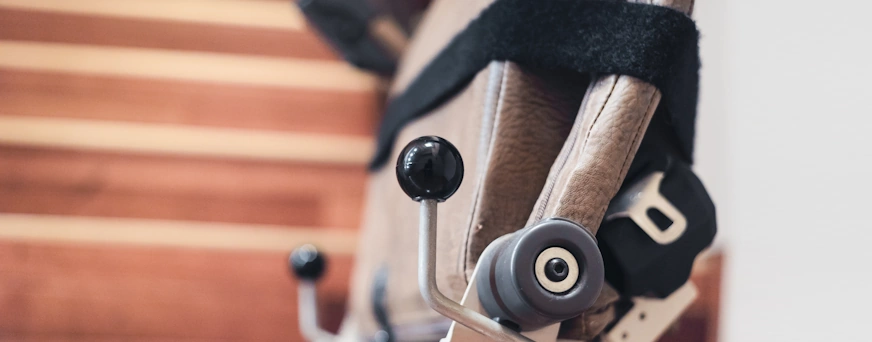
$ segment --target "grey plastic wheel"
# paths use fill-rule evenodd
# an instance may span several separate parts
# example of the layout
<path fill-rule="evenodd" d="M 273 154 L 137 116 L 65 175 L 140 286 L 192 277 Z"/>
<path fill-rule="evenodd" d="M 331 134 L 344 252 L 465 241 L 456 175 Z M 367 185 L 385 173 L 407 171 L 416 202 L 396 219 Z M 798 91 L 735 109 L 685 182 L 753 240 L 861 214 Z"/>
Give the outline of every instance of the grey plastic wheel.
<path fill-rule="evenodd" d="M 515 323 L 523 331 L 535 330 L 577 316 L 592 305 L 603 287 L 604 275 L 603 261 L 595 239 L 588 230 L 573 222 L 563 219 L 550 219 L 518 231 L 480 259 L 482 266 L 476 276 L 477 288 L 482 306 L 491 317 Z"/>

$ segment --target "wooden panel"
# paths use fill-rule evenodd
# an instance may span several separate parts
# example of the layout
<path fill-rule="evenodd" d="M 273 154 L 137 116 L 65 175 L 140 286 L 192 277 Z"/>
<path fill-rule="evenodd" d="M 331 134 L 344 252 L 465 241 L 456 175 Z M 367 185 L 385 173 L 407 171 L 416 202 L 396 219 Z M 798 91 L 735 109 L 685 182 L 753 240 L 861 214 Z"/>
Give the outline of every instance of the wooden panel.
<path fill-rule="evenodd" d="M 306 244 L 314 244 L 327 254 L 347 256 L 354 254 L 357 246 L 357 232 L 353 229 L 331 229 L 323 227 L 310 227 L 198 222 L 122 218 L 88 217 L 0 213 L 0 239 L 11 241 L 94 244 L 138 246 L 177 247 L 225 250 L 279 252 L 286 252 L 289 246 L 300 246 Z"/>
<path fill-rule="evenodd" d="M 293 58 L 284 58 L 221 54 L 205 52 L 175 51 L 152 49 L 57 43 L 47 43 L 1 40 L 0 45 L 0 67 L 17 69 L 111 76 L 138 77 L 157 79 L 197 81 L 342 91 L 370 91 L 378 87 L 378 79 L 343 62 Z"/>
<path fill-rule="evenodd" d="M 5 342 L 116 342 L 120 341 L 131 342 L 203 342 L 226 341 L 236 341 L 231 339 L 212 339 L 190 338 L 182 338 L 178 337 L 168 338 L 149 336 L 150 337 L 134 336 L 114 336 L 110 335 L 92 336 L 77 336 L 69 334 L 65 334 L 49 335 L 45 334 L 39 335 L 32 334 L 20 335 L 5 335 L 0 331 L 0 338 Z"/>
<path fill-rule="evenodd" d="M 192 125 L 337 134 L 370 135 L 375 130 L 376 114 L 380 106 L 374 92 L 337 93 L 337 92 L 257 86 L 245 86 L 184 81 L 156 80 L 0 69 L 0 115 L 58 117 Z"/>
<path fill-rule="evenodd" d="M 55 337 L 86 340 L 134 338 L 279 341 L 300 340 L 297 330 L 295 282 L 286 274 L 286 253 L 254 253 L 164 248 L 145 248 L 19 243 L 0 241 L 0 307 L 0 337 L 8 341 L 19 336 L 42 339 Z M 336 328 L 342 313 L 351 262 L 349 258 L 333 257 L 319 289 L 319 297 L 326 299 L 322 303 L 322 319 L 328 327 Z"/>
<path fill-rule="evenodd" d="M 345 165 L 364 165 L 369 159 L 375 144 L 368 138 L 334 135 L 295 133 L 269 132 L 222 128 L 210 128 L 170 125 L 160 125 L 59 118 L 38 118 L 0 115 L 0 143 L 15 145 L 134 153 L 163 154 L 182 156 L 226 158 L 288 162 L 303 162 Z"/>
<path fill-rule="evenodd" d="M 185 50 L 287 57 L 325 59 L 338 59 L 330 49 L 314 32 L 306 30 L 294 31 L 266 28 L 231 26 L 216 24 L 95 16 L 54 12 L 39 12 L 11 9 L 0 8 L 0 39 L 117 46 L 180 50 Z"/>
<path fill-rule="evenodd" d="M 692 312 L 696 312 L 698 317 L 702 317 L 705 324 L 705 341 L 712 342 L 717 341 L 719 328 L 722 293 L 721 289 L 723 278 L 723 268 L 725 256 L 719 252 L 710 256 L 707 259 L 692 277 L 692 279 L 698 286 L 702 295 L 700 299 L 696 302 L 696 307 L 691 309 Z"/>
<path fill-rule="evenodd" d="M 114 336 L 110 335 L 92 336 L 77 336 L 68 334 L 46 335 L 47 334 L 39 335 L 32 334 L 20 335 L 5 335 L 0 332 L 0 338 L 5 342 L 116 342 L 120 341 L 131 342 L 204 342 L 227 341 L 236 341 L 232 339 L 220 339 L 182 338 L 179 337 L 167 338 L 151 336 L 147 337 L 137 336 Z"/>
<path fill-rule="evenodd" d="M 319 213 L 322 209 L 317 198 L 302 196 L 295 198 L 294 194 L 288 194 L 286 199 L 271 201 L 256 201 L 234 198 L 218 198 L 206 193 L 200 195 L 180 196 L 136 192 L 120 193 L 91 189 L 61 189 L 50 187 L 41 188 L 36 186 L 14 187 L 3 181 L 3 187 L 0 191 L 0 207 L 4 212 L 17 213 L 44 213 L 56 215 L 96 215 L 110 217 L 129 217 L 225 222 L 299 225 L 306 226 L 315 226 L 320 224 L 320 217 Z"/>
<path fill-rule="evenodd" d="M 342 62 L 305 24 L 301 15 L 287 0 L 0 0 L 0 341 L 299 341 L 296 284 L 287 274 L 287 252 L 302 243 L 310 241 L 329 251 L 330 268 L 319 290 L 321 321 L 335 331 L 343 315 L 366 178 L 364 167 L 372 148 L 372 137 L 381 107 L 381 81 Z"/>
<path fill-rule="evenodd" d="M 305 27 L 304 19 L 299 11 L 284 1 L 270 0 L 183 0 L 161 1 L 133 0 L 0 0 L 0 7 L 4 7 L 49 12 L 72 13 L 118 17 L 130 19 L 141 18 L 195 22 L 215 23 L 227 25 L 265 27 L 292 30 L 299 30 Z"/>
<path fill-rule="evenodd" d="M 41 149 L 5 146 L 0 146 L 0 212 L 193 220 L 290 225 L 311 225 L 333 227 L 357 227 L 361 211 L 366 173 L 362 166 L 351 167 L 206 159 Z M 340 212 L 334 208 L 338 203 L 344 206 Z"/>
<path fill-rule="evenodd" d="M 658 342 L 678 342 L 685 341 L 716 342 L 718 338 L 719 316 L 721 296 L 722 269 L 724 256 L 718 252 L 705 252 L 706 254 L 697 259 L 690 280 L 697 286 L 699 293 L 698 297 L 671 329 Z"/>

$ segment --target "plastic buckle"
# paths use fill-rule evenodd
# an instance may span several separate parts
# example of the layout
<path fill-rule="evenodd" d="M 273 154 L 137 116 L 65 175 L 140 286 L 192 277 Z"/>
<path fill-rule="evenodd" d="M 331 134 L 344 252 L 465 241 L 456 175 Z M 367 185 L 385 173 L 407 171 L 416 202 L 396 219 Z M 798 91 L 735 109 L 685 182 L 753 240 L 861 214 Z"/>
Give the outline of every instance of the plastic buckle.
<path fill-rule="evenodd" d="M 607 281 L 625 296 L 644 296 L 665 298 L 688 281 L 695 257 L 712 242 L 716 232 L 715 211 L 714 205 L 701 182 L 685 163 L 675 161 L 664 171 L 648 171 L 641 179 L 618 194 L 607 211 L 606 218 L 597 235 L 605 265 Z"/>

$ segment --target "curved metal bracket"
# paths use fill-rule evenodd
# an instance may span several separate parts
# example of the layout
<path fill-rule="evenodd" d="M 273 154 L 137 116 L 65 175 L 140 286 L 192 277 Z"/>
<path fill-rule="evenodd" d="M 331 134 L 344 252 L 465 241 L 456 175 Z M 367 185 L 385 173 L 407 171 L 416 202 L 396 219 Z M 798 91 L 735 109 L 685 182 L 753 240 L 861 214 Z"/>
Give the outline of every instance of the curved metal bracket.
<path fill-rule="evenodd" d="M 424 299 L 434 310 L 446 317 L 478 333 L 496 341 L 506 341 L 527 342 L 531 340 L 483 315 L 450 299 L 440 292 L 436 284 L 435 263 L 436 259 L 437 207 L 437 201 L 431 199 L 421 200 L 419 234 L 419 266 L 419 288 Z"/>
<path fill-rule="evenodd" d="M 485 311 L 480 302 L 476 281 L 478 272 L 483 272 L 481 269 L 481 263 L 478 263 L 473 272 L 472 276 L 461 301 L 461 305 L 471 310 L 484 315 Z M 440 342 L 463 342 L 490 341 L 480 334 L 464 326 L 452 323 L 451 327 L 446 338 Z M 532 341 L 556 341 L 559 330 L 559 323 L 533 331 L 524 332 L 520 335 Z M 513 234 L 508 234 L 502 236 L 489 244 L 487 248 L 483 251 L 482 256 L 489 254 L 494 252 L 494 248 L 499 245 L 504 240 L 510 237 Z"/>

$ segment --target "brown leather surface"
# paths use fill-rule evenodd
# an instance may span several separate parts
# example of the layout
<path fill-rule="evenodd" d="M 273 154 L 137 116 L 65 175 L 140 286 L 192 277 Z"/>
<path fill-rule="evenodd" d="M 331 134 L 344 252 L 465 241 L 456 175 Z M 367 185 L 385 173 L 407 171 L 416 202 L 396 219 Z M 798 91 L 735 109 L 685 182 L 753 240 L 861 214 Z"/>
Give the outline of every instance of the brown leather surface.
<path fill-rule="evenodd" d="M 553 168 L 548 182 L 554 182 L 553 187 L 546 186 L 537 204 L 537 209 L 528 223 L 533 223 L 544 217 L 563 217 L 579 223 L 596 234 L 609 203 L 615 195 L 624 179 L 661 97 L 660 91 L 656 87 L 634 77 L 617 75 L 606 75 L 595 80 L 585 98 L 573 130 Z M 578 317 L 564 322 L 561 326 L 560 338 L 590 340 L 602 332 L 608 324 L 615 319 L 612 305 L 620 296 L 607 283 L 595 305 Z M 690 13 L 694 0 L 634 0 L 636 2 L 669 7 Z"/>
<path fill-rule="evenodd" d="M 371 299 L 373 279 L 378 269 L 385 267 L 388 271 L 388 281 L 386 303 L 393 324 L 418 323 L 444 319 L 423 302 L 417 286 L 417 244 L 418 204 L 404 195 L 397 184 L 392 160 L 387 165 L 371 176 L 357 262 L 352 279 L 349 312 L 343 324 L 342 333 L 370 337 L 377 327 L 373 317 Z M 437 255 L 437 286 L 452 299 L 459 300 L 466 286 L 462 264 L 468 227 L 478 187 L 478 174 L 483 174 L 483 161 L 478 157 L 487 153 L 505 67 L 505 63 L 495 62 L 478 74 L 467 88 L 436 110 L 408 125 L 400 132 L 391 155 L 397 155 L 406 142 L 423 135 L 439 135 L 451 141 L 463 156 L 466 175 L 458 192 L 449 200 L 439 206 L 437 244 L 440 251 Z M 434 0 L 414 35 L 401 62 L 390 93 L 400 93 L 425 65 L 492 0 Z"/>
<path fill-rule="evenodd" d="M 583 103 L 572 132 L 549 176 L 549 187 L 544 189 L 528 225 L 549 217 L 563 217 L 576 222 L 596 233 L 609 202 L 614 197 L 622 182 L 660 98 L 659 91 L 653 86 L 633 77 L 609 75 L 594 81 Z"/>
<path fill-rule="evenodd" d="M 393 323 L 425 322 L 442 318 L 423 302 L 417 286 L 417 251 L 418 203 L 412 201 L 402 192 L 397 183 L 392 161 L 371 176 L 357 262 L 353 277 L 349 313 L 343 328 L 356 331 L 363 336 L 371 336 L 376 327 L 372 314 L 371 294 L 373 277 L 378 268 L 387 267 L 389 276 L 386 301 Z M 487 140 L 481 138 L 481 131 L 489 131 L 497 92 L 488 89 L 500 85 L 503 63 L 493 63 L 489 68 L 479 73 L 467 89 L 430 114 L 405 127 L 400 133 L 391 155 L 397 155 L 406 142 L 423 135 L 439 135 L 451 141 L 463 156 L 466 176 L 460 188 L 451 199 L 439 205 L 437 243 L 439 250 L 436 260 L 437 268 L 437 284 L 445 294 L 458 301 L 466 285 L 460 260 L 465 244 L 467 227 L 477 186 L 477 174 L 481 173 L 479 157 L 487 148 Z"/>
<path fill-rule="evenodd" d="M 609 75 L 595 81 L 586 97 L 576 123 L 549 177 L 549 182 L 555 182 L 544 190 L 529 223 L 537 222 L 543 218 L 554 217 L 563 217 L 579 223 L 595 234 L 609 203 L 619 189 L 660 98 L 660 94 L 655 87 L 635 78 L 625 76 Z M 606 286 L 596 304 L 578 318 L 565 322 L 561 328 L 561 337 L 588 340 L 599 334 L 614 317 L 611 305 L 619 297 L 611 287 Z"/>
<path fill-rule="evenodd" d="M 585 82 L 562 75 L 523 68 L 511 62 L 494 62 L 476 76 L 469 86 L 442 106 L 401 130 L 392 152 L 393 157 L 410 140 L 423 135 L 439 135 L 451 141 L 461 152 L 466 169 L 463 184 L 453 197 L 439 206 L 437 244 L 437 285 L 448 297 L 459 301 L 480 253 L 495 238 L 548 217 L 564 217 L 580 223 L 595 233 L 609 202 L 618 190 L 660 99 L 660 93 L 656 88 L 636 78 L 612 75 L 598 77 L 585 88 Z M 386 301 L 393 324 L 418 323 L 442 319 L 422 301 L 417 284 L 417 204 L 406 197 L 396 183 L 392 161 L 371 177 L 357 263 L 353 279 L 349 313 L 342 332 L 370 336 L 376 330 L 371 303 L 372 281 L 377 268 L 387 267 L 389 276 Z M 396 94 L 401 91 L 456 33 L 463 29 L 491 0 L 440 0 L 433 4 L 407 50 L 390 93 Z M 611 305 L 619 296 L 608 285 L 593 309 L 562 326 L 561 338 L 589 339 L 601 332 L 615 316 Z M 661 0 L 653 3 L 690 10 L 691 0 Z"/>
<path fill-rule="evenodd" d="M 524 69 L 510 62 L 505 67 L 492 134 L 483 174 L 478 175 L 480 188 L 477 195 L 466 244 L 465 269 L 468 281 L 482 251 L 496 238 L 523 228 L 546 180 L 550 168 L 570 131 L 575 112 L 581 102 L 587 78 Z"/>
<path fill-rule="evenodd" d="M 418 136 L 431 134 L 440 135 L 453 142 L 463 155 L 466 172 L 463 185 L 452 198 L 439 206 L 437 243 L 440 252 L 437 256 L 437 284 L 449 298 L 460 301 L 480 252 L 496 237 L 523 228 L 547 176 L 552 163 L 569 132 L 574 114 L 580 103 L 585 82 L 556 73 L 531 72 L 511 63 L 496 62 L 477 76 L 468 89 L 436 111 L 406 127 L 401 133 L 398 141 L 409 141 Z M 375 327 L 371 317 L 371 283 L 376 270 L 383 265 L 389 270 L 388 306 L 395 324 L 441 319 L 421 300 L 417 285 L 417 203 L 411 201 L 398 189 L 393 167 L 386 167 L 372 176 L 359 260 L 354 280 L 352 298 L 352 317 L 359 329 L 370 333 Z M 398 144 L 392 153 L 398 154 L 403 145 Z"/>

